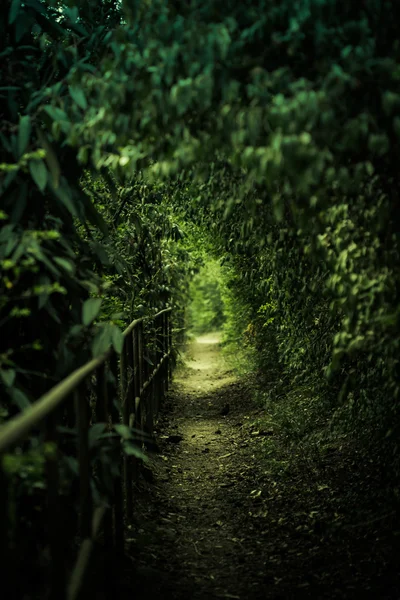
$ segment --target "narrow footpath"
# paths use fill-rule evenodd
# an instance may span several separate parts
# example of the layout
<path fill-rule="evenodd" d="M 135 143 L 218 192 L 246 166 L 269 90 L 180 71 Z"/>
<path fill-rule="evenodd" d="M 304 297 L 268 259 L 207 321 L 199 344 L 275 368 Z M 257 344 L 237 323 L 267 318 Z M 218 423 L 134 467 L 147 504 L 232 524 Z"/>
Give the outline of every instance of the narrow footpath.
<path fill-rule="evenodd" d="M 362 589 L 363 598 L 398 598 L 390 573 L 386 577 L 386 542 L 382 536 L 382 550 L 373 526 L 367 524 L 357 540 L 353 515 L 343 516 L 341 492 L 325 467 L 323 485 L 320 474 L 304 470 L 279 477 L 271 470 L 265 453 L 268 444 L 279 447 L 279 435 L 263 409 L 254 402 L 251 379 L 236 377 L 221 355 L 218 334 L 202 336 L 191 344 L 185 363 L 175 374 L 173 385 L 159 420 L 156 436 L 161 451 L 154 455 L 135 486 L 135 517 L 127 543 L 128 563 L 125 576 L 120 578 L 115 597 L 126 599 L 207 600 L 221 599 L 246 600 L 321 598 L 353 598 L 356 589 Z M 345 463 L 339 485 L 349 490 Z M 343 528 L 341 520 L 351 522 Z M 386 588 L 380 592 L 381 581 Z"/>
<path fill-rule="evenodd" d="M 252 405 L 248 382 L 237 379 L 226 363 L 220 351 L 218 334 L 211 334 L 199 338 L 190 345 L 189 357 L 175 375 L 167 406 L 158 425 L 157 439 L 162 451 L 151 464 L 151 480 L 147 486 L 148 502 L 144 499 L 142 488 L 139 508 L 142 512 L 137 520 L 138 532 L 133 541 L 140 554 L 135 558 L 138 576 L 149 598 L 200 599 L 224 598 L 237 599 L 265 598 L 265 586 L 273 584 L 266 575 L 265 558 L 259 548 L 263 540 L 255 540 L 254 536 L 260 525 L 257 518 L 258 504 L 255 497 L 258 472 L 253 448 L 259 436 L 254 435 L 249 442 L 250 429 L 261 409 Z"/>

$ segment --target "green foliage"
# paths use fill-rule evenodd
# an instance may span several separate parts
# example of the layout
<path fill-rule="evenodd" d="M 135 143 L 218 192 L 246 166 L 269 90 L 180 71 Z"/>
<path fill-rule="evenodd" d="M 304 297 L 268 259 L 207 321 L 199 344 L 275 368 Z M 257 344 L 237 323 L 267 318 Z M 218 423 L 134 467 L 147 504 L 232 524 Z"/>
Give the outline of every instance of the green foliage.
<path fill-rule="evenodd" d="M 221 296 L 220 285 L 221 276 L 219 265 L 216 261 L 205 259 L 205 263 L 191 281 L 189 291 L 191 301 L 188 308 L 188 313 L 189 326 L 193 333 L 197 335 L 221 329 L 225 321 L 224 314 L 224 308 Z"/>
<path fill-rule="evenodd" d="M 0 93 L 5 108 L 0 143 L 1 206 L 0 259 L 2 270 L 0 293 L 0 360 L 2 395 L 12 412 L 26 406 L 74 368 L 111 344 L 120 352 L 122 342 L 117 327 L 122 328 L 137 315 L 151 312 L 178 298 L 185 271 L 175 257 L 176 225 L 164 199 L 167 190 L 145 182 L 139 173 L 124 180 L 117 168 L 112 174 L 106 164 L 98 173 L 85 158 L 91 156 L 90 145 L 84 144 L 76 151 L 66 144 L 66 138 L 74 125 L 87 118 L 91 103 L 80 79 L 80 74 L 93 72 L 93 64 L 100 61 L 104 52 L 104 42 L 121 20 L 120 7 L 108 2 L 65 7 L 62 3 L 11 3 L 8 20 L 1 23 L 2 41 L 0 51 L 9 61 L 2 64 L 2 86 Z M 17 72 L 21 74 L 16 85 L 13 77 Z M 57 96 L 58 107 L 50 101 Z"/>
<path fill-rule="evenodd" d="M 263 370 L 300 385 L 307 383 L 337 422 L 365 440 L 370 449 L 399 471 L 399 294 L 400 260 L 398 225 L 400 218 L 398 179 L 400 120 L 398 6 L 394 0 L 339 3 L 329 0 L 240 3 L 142 1 L 63 2 L 11 1 L 0 27 L 2 125 L 0 133 L 0 387 L 3 419 L 23 409 L 70 371 L 111 344 L 121 350 L 120 329 L 133 318 L 172 303 L 180 311 L 187 297 L 188 280 L 200 266 L 205 253 L 224 262 L 221 291 L 227 344 L 244 338 Z M 206 298 L 218 313 L 217 322 L 195 307 L 200 297 L 200 274 L 193 281 L 192 322 L 199 329 L 222 322 L 219 294 L 211 278 Z"/>
<path fill-rule="evenodd" d="M 97 316 L 100 310 L 101 305 L 102 301 L 101 298 L 90 298 L 84 302 L 82 309 L 82 319 L 83 325 L 87 326 L 90 325 Z"/>

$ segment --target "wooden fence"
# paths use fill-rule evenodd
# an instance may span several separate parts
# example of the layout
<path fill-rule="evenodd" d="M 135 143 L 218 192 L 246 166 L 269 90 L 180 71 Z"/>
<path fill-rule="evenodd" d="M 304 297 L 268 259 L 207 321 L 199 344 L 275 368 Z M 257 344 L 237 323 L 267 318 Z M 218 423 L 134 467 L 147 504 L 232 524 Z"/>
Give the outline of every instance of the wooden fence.
<path fill-rule="evenodd" d="M 134 320 L 125 330 L 123 348 L 120 358 L 111 347 L 104 355 L 90 361 L 72 373 L 24 411 L 10 420 L 0 428 L 0 465 L 4 455 L 24 447 L 28 434 L 38 432 L 46 443 L 50 443 L 55 450 L 46 456 L 46 492 L 47 542 L 50 553 L 50 598 L 77 600 L 82 589 L 96 538 L 101 534 L 106 547 L 122 553 L 124 548 L 124 520 L 128 521 L 132 517 L 134 504 L 132 486 L 136 459 L 119 451 L 120 475 L 113 478 L 112 502 L 95 507 L 91 483 L 93 471 L 89 440 L 90 428 L 95 423 L 103 423 L 111 438 L 114 425 L 124 425 L 136 431 L 152 432 L 155 417 L 171 376 L 172 324 L 170 307 L 151 317 Z M 67 569 L 65 563 L 65 541 L 60 523 L 60 479 L 58 442 L 65 423 L 75 432 L 78 469 L 79 509 L 79 549 L 72 571 Z M 4 576 L 10 575 L 12 557 L 8 519 L 9 497 L 9 476 L 0 466 L 0 554 Z M 6 557 L 9 557 L 9 571 Z M 77 532 L 68 532 L 72 536 Z"/>

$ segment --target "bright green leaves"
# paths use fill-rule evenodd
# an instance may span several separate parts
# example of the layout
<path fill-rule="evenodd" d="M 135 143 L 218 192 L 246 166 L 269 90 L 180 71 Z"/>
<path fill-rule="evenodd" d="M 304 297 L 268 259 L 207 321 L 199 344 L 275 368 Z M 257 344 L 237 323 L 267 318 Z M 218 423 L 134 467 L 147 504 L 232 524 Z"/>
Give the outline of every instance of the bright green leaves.
<path fill-rule="evenodd" d="M 89 326 L 99 314 L 102 302 L 102 298 L 90 298 L 84 302 L 82 309 L 82 322 L 85 326 Z"/>
<path fill-rule="evenodd" d="M 113 427 L 116 433 L 121 437 L 122 449 L 125 454 L 129 456 L 134 456 L 144 461 L 144 462 L 148 462 L 148 458 L 146 454 L 141 449 L 142 444 L 144 440 L 143 436 L 143 432 L 129 427 L 123 424 L 115 424 Z"/>
<path fill-rule="evenodd" d="M 119 355 L 122 351 L 123 345 L 123 335 L 118 326 L 112 323 L 106 323 L 100 325 L 93 339 L 91 347 L 93 357 L 96 358 L 104 353 L 112 346 Z"/>
<path fill-rule="evenodd" d="M 70 134 L 72 125 L 71 121 L 69 117 L 65 111 L 58 107 L 53 105 L 47 105 L 42 108 L 47 114 L 50 118 L 52 122 L 51 131 L 55 139 L 58 140 L 60 139 L 62 134 L 66 135 Z"/>
<path fill-rule="evenodd" d="M 179 116 L 183 115 L 187 110 L 190 105 L 192 100 L 193 88 L 193 82 L 191 78 L 187 78 L 181 80 L 171 88 L 171 94 L 170 96 L 172 104 L 176 106 L 176 109 Z"/>
<path fill-rule="evenodd" d="M 16 375 L 16 373 L 14 369 L 0 369 L 0 376 L 3 382 L 7 387 L 11 387 L 14 383 Z"/>
<path fill-rule="evenodd" d="M 216 26 L 216 29 L 212 38 L 209 37 L 209 41 L 214 43 L 217 49 L 220 60 L 224 60 L 227 58 L 230 47 L 232 41 L 230 31 L 225 25 L 221 24 L 218 26 Z M 231 19 L 230 28 L 236 28 L 236 23 Z"/>
<path fill-rule="evenodd" d="M 93 357 L 96 358 L 101 355 L 105 353 L 110 347 L 112 342 L 112 337 L 111 328 L 108 323 L 104 326 L 101 326 L 94 337 L 91 345 L 92 353 Z"/>
<path fill-rule="evenodd" d="M 114 430 L 120 435 L 123 440 L 132 439 L 132 433 L 131 428 L 126 425 L 122 424 L 118 424 L 114 425 Z"/>
<path fill-rule="evenodd" d="M 84 91 L 83 91 L 82 87 L 76 86 L 70 86 L 69 89 L 70 95 L 73 100 L 82 110 L 86 110 L 88 105 L 87 106 L 87 102 Z"/>
<path fill-rule="evenodd" d="M 59 266 L 67 273 L 70 275 L 74 275 L 75 273 L 75 266 L 73 262 L 62 257 L 56 257 L 58 256 L 54 257 L 54 262 Z"/>
<path fill-rule="evenodd" d="M 121 354 L 123 348 L 124 338 L 122 333 L 118 326 L 114 325 L 112 329 L 111 340 L 112 345 L 115 351 L 119 354 Z"/>
<path fill-rule="evenodd" d="M 103 323 L 98 325 L 98 328 L 92 342 L 92 352 L 94 357 L 97 357 L 105 352 L 112 346 L 119 355 L 122 351 L 124 340 L 123 334 L 118 326 L 113 323 Z M 90 298 L 84 302 L 82 309 L 82 324 L 86 326 L 90 326 L 99 314 L 103 300 L 100 298 Z"/>
<path fill-rule="evenodd" d="M 45 190 L 47 184 L 48 178 L 48 172 L 45 163 L 41 160 L 32 161 L 29 162 L 29 170 L 31 174 L 32 178 L 41 192 Z"/>

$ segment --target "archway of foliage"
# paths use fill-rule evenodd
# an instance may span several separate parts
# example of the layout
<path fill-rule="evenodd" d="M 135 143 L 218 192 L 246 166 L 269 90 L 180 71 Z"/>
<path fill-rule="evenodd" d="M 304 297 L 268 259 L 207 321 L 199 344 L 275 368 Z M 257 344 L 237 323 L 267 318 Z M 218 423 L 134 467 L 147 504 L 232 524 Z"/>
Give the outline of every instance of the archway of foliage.
<path fill-rule="evenodd" d="M 189 292 L 190 302 L 188 306 L 188 322 L 190 330 L 196 335 L 221 330 L 225 322 L 224 307 L 221 291 L 221 275 L 218 261 L 205 257 L 203 265 L 193 277 L 190 283 Z"/>
<path fill-rule="evenodd" d="M 65 371 L 71 337 L 114 339 L 109 322 L 97 334 L 82 323 L 81 302 L 91 294 L 106 296 L 106 284 L 112 283 L 117 307 L 126 311 L 156 304 L 187 271 L 178 249 L 171 270 L 169 239 L 180 236 L 169 215 L 172 207 L 211 233 L 215 249 L 234 272 L 237 293 L 248 308 L 255 342 L 268 360 L 274 359 L 291 377 L 308 378 L 331 391 L 337 408 L 357 417 L 360 429 L 371 423 L 390 455 L 398 456 L 399 348 L 399 252 L 398 139 L 400 134 L 399 45 L 397 38 L 398 3 L 393 0 L 338 3 L 334 0 L 263 0 L 239 3 L 142 1 L 65 3 L 12 0 L 2 32 L 2 98 L 5 102 L 2 131 L 2 203 L 1 260 L 6 273 L 2 280 L 2 382 L 14 400 L 23 407 L 27 394 L 28 362 L 42 373 L 43 356 L 49 366 L 47 375 L 60 377 Z M 58 324 L 45 334 L 42 326 L 52 319 Z M 141 295 L 138 290 L 151 288 L 156 296 Z M 106 319 L 115 303 L 104 303 Z M 123 265 L 111 257 L 123 255 Z M 131 281 L 137 291 L 131 296 Z"/>

